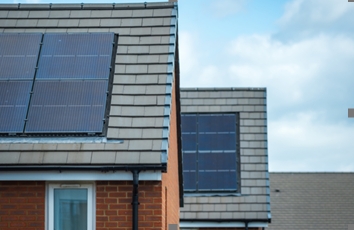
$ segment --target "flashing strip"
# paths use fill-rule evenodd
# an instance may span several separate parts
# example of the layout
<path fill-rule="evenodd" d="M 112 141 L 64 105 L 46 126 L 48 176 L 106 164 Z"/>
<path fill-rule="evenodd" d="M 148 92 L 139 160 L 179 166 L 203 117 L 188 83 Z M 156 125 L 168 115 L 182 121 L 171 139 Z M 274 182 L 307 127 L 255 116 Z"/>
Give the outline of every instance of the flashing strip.
<path fill-rule="evenodd" d="M 0 181 L 32 181 L 36 180 L 43 181 L 133 181 L 133 174 L 129 171 L 125 172 L 125 171 L 110 172 L 90 171 L 35 171 L 13 171 L 9 172 L 0 172 Z M 139 180 L 144 181 L 161 181 L 162 177 L 161 171 L 142 171 L 139 175 Z"/>
<path fill-rule="evenodd" d="M 122 144 L 125 142 L 122 140 L 108 139 L 105 137 L 28 137 L 24 138 L 18 137 L 11 138 L 13 137 L 2 137 L 4 138 L 0 138 L 0 144 L 9 144 L 13 143 L 20 144 L 24 144 L 28 143 L 32 144 L 41 143 L 39 144 L 52 143 L 118 143 Z"/>
<path fill-rule="evenodd" d="M 180 228 L 229 228 L 246 227 L 246 224 L 244 223 L 248 220 L 245 220 L 245 222 L 240 222 L 242 221 L 228 222 L 213 222 L 193 221 L 180 221 Z M 248 227 L 259 228 L 264 228 L 268 227 L 268 223 L 266 222 L 248 222 Z"/>

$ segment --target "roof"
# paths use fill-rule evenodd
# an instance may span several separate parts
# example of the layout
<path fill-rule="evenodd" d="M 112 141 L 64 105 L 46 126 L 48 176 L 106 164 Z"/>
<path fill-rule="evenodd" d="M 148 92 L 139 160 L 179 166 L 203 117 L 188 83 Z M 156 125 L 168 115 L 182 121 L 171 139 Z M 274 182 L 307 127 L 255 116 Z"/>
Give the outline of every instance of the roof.
<path fill-rule="evenodd" d="M 223 222 L 238 221 L 243 223 L 249 221 L 259 221 L 265 223 L 264 227 L 270 218 L 269 184 L 268 177 L 267 133 L 266 96 L 266 88 L 182 88 L 180 92 L 181 94 L 181 113 L 228 113 L 232 112 L 239 113 L 240 121 L 240 171 L 241 189 L 240 193 L 232 194 L 213 193 L 213 194 L 185 194 L 184 200 L 185 204 L 181 211 L 181 227 L 192 227 L 191 223 L 197 221 L 209 222 L 202 227 L 217 227 L 210 222 L 219 223 Z M 244 225 L 234 225 L 233 227 L 244 227 Z"/>
<path fill-rule="evenodd" d="M 347 230 L 349 224 L 354 224 L 354 198 L 353 194 L 354 188 L 354 173 L 317 173 L 279 172 L 270 173 L 271 200 L 272 208 L 272 222 L 267 229 L 274 230 L 279 229 L 286 229 L 290 230 L 301 229 L 328 229 Z"/>
<path fill-rule="evenodd" d="M 118 46 L 116 58 L 109 118 L 107 133 L 107 138 L 25 138 L 1 138 L 0 153 L 0 164 L 11 165 L 33 165 L 52 164 L 73 165 L 77 164 L 98 165 L 108 165 L 144 164 L 163 165 L 167 162 L 169 132 L 172 100 L 172 94 L 179 86 L 174 82 L 178 76 L 174 74 L 177 56 L 177 3 L 171 2 L 162 2 L 158 3 L 124 4 L 0 4 L 0 33 L 81 33 L 112 32 L 118 35 Z"/>

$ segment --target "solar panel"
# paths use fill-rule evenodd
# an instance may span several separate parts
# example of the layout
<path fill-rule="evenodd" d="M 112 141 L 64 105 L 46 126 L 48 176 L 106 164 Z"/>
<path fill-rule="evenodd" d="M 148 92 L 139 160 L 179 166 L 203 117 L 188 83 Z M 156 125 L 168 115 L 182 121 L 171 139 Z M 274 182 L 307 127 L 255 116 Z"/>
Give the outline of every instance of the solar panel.
<path fill-rule="evenodd" d="M 236 124 L 236 119 L 235 114 L 200 114 L 198 118 L 198 124 L 199 132 L 235 132 L 235 125 L 229 125 L 232 124 Z"/>
<path fill-rule="evenodd" d="M 236 169 L 235 171 L 221 172 L 211 172 L 199 171 L 198 174 L 198 189 L 201 190 L 233 190 L 237 189 L 237 178 Z"/>
<path fill-rule="evenodd" d="M 110 71 L 112 53 L 114 37 L 114 33 L 96 33 L 92 34 L 86 33 L 80 34 L 44 34 L 43 43 L 39 62 L 38 66 L 37 79 L 108 79 Z"/>
<path fill-rule="evenodd" d="M 183 151 L 196 151 L 197 149 L 197 135 L 195 134 L 186 134 L 182 133 L 182 147 Z"/>
<path fill-rule="evenodd" d="M 38 55 L 39 51 L 42 34 L 0 34 L 0 80 L 11 79 L 33 79 L 37 62 Z"/>
<path fill-rule="evenodd" d="M 191 132 L 196 133 L 197 131 L 197 118 L 195 114 L 189 115 L 186 114 L 181 116 L 182 128 L 182 132 Z"/>
<path fill-rule="evenodd" d="M 191 190 L 195 190 L 196 188 L 196 174 L 195 170 L 194 172 L 185 172 L 184 170 L 183 175 L 184 189 Z"/>
<path fill-rule="evenodd" d="M 207 191 L 226 190 L 237 190 L 237 129 L 237 114 L 215 114 L 184 114 L 181 116 L 182 126 L 183 169 L 185 182 L 185 190 Z"/>
<path fill-rule="evenodd" d="M 213 133 L 215 134 L 199 134 L 198 137 L 198 149 L 201 151 L 208 151 L 221 150 L 225 151 L 236 150 L 236 134 L 234 133 L 227 133 L 217 134 Z"/>
<path fill-rule="evenodd" d="M 28 116 L 28 121 L 26 125 L 25 132 L 30 133 L 69 133 L 73 132 L 92 133 L 101 133 L 103 128 L 103 122 L 105 110 L 108 84 L 107 80 L 86 80 L 84 81 L 36 81 L 34 85 L 33 94 L 30 105 Z"/>
<path fill-rule="evenodd" d="M 220 153 L 200 153 L 198 156 L 198 162 L 199 170 L 234 170 L 236 167 L 236 152 L 232 152 L 226 153 L 218 152 Z"/>
<path fill-rule="evenodd" d="M 23 131 L 28 105 L 32 83 L 32 81 L 0 81 L 0 133 L 22 133 Z"/>

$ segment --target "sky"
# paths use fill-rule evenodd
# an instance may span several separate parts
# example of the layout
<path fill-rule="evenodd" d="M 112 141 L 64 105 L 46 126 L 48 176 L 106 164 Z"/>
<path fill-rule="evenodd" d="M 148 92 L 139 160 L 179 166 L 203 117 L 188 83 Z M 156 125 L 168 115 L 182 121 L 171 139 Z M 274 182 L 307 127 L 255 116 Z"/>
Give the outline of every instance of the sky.
<path fill-rule="evenodd" d="M 306 172 L 341 172 L 354 171 L 354 118 L 348 118 L 348 108 L 354 108 L 354 2 L 350 3 L 346 0 L 178 0 L 179 41 L 181 80 L 181 87 L 267 87 L 268 144 L 269 168 L 271 172 L 281 171 Z M 0 3 L 61 3 L 66 2 L 79 3 L 108 2 L 106 3 L 152 2 L 148 0 L 120 0 L 110 1 L 88 0 L 69 1 L 53 0 L 0 0 Z"/>

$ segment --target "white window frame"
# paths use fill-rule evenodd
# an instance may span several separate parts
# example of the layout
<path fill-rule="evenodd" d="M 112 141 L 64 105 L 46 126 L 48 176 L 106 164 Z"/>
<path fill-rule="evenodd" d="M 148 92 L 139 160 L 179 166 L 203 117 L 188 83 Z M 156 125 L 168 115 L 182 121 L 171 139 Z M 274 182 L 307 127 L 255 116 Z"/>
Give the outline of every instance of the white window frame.
<path fill-rule="evenodd" d="M 46 208 L 47 206 L 46 217 L 46 223 L 47 221 L 46 228 L 48 230 L 54 230 L 54 189 L 87 189 L 87 225 L 87 230 L 95 230 L 95 221 L 96 217 L 95 212 L 95 188 L 94 183 L 75 183 L 71 182 L 53 183 L 48 183 L 47 186 L 47 197 L 46 201 L 47 203 Z"/>

